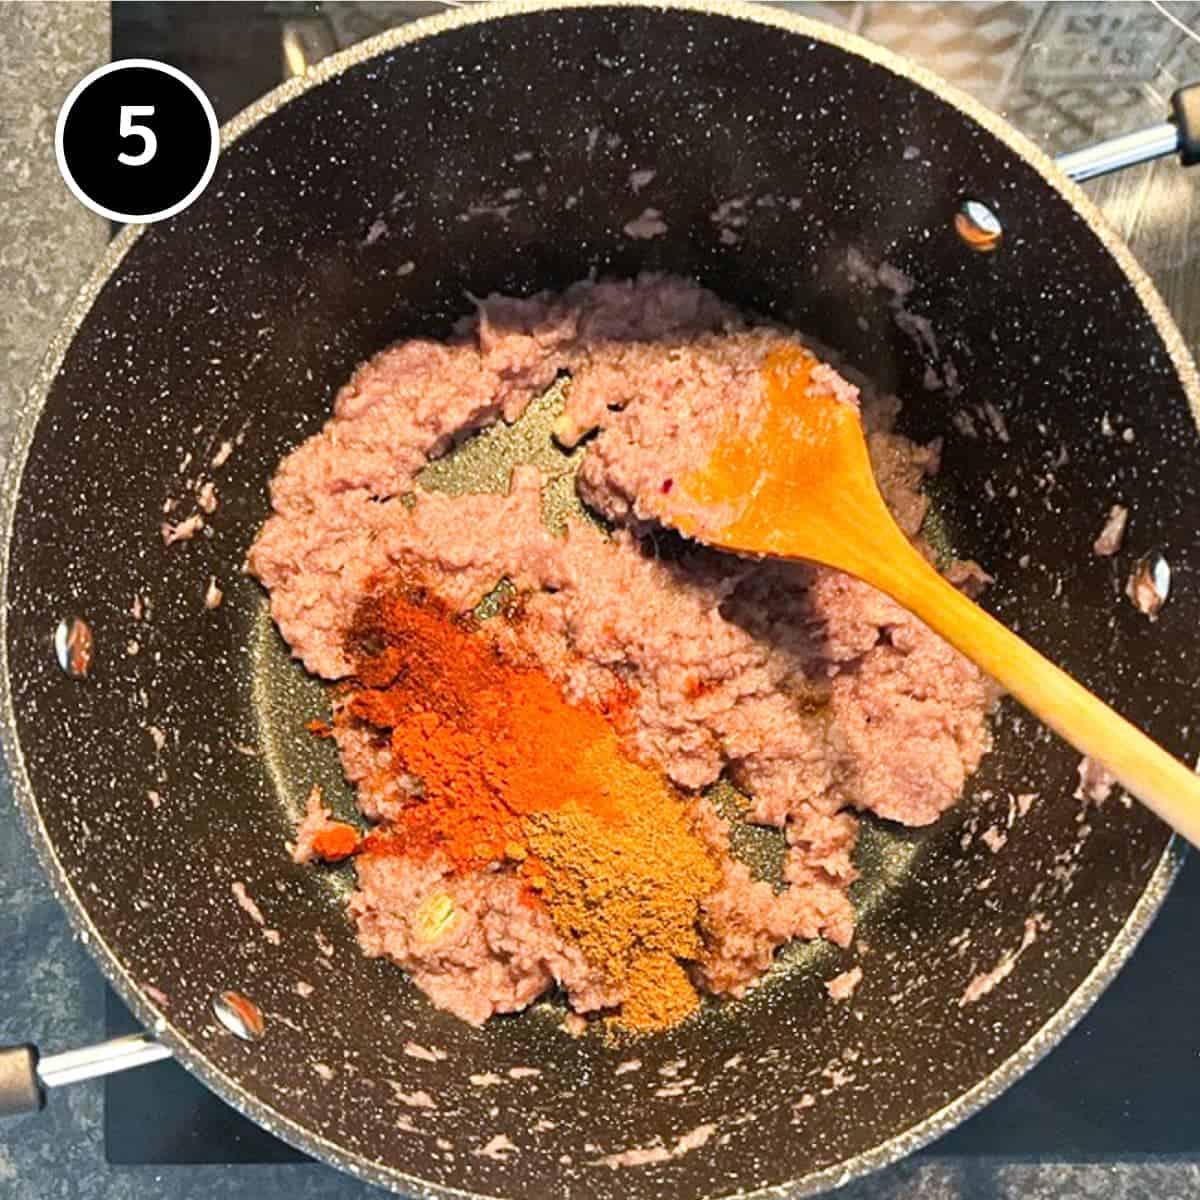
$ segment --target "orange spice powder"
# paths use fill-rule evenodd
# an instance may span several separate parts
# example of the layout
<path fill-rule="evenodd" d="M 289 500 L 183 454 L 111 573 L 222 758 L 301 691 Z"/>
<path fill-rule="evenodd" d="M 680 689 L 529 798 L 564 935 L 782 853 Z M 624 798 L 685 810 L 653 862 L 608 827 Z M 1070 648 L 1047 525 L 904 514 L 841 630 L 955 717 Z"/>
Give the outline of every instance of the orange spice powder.
<path fill-rule="evenodd" d="M 609 715 L 597 708 L 567 703 L 557 684 L 541 671 L 505 661 L 472 621 L 455 619 L 427 597 L 400 588 L 378 591 L 359 608 L 348 642 L 357 675 L 337 720 L 362 721 L 388 734 L 393 770 L 421 780 L 421 798 L 366 837 L 362 852 L 426 856 L 440 852 L 462 873 L 505 863 L 527 882 L 526 902 L 545 905 L 561 934 L 576 941 L 589 961 L 627 991 L 622 1024 L 638 1029 L 663 1028 L 695 1009 L 699 999 L 679 960 L 697 955 L 699 902 L 717 886 L 719 873 L 686 817 L 686 802 L 660 774 L 632 761 L 623 751 Z"/>

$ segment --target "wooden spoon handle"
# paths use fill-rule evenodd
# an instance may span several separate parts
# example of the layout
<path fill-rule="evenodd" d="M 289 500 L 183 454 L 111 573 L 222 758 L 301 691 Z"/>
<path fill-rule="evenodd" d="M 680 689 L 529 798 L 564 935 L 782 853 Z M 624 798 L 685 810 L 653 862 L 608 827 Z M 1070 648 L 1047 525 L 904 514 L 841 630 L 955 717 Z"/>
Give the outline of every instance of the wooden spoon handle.
<path fill-rule="evenodd" d="M 921 565 L 891 558 L 872 581 L 915 614 L 1005 688 L 1030 711 L 1080 751 L 1104 765 L 1124 787 L 1194 845 L 1200 848 L 1200 778 L 1101 700 L 984 611 L 943 578 L 913 550 Z"/>

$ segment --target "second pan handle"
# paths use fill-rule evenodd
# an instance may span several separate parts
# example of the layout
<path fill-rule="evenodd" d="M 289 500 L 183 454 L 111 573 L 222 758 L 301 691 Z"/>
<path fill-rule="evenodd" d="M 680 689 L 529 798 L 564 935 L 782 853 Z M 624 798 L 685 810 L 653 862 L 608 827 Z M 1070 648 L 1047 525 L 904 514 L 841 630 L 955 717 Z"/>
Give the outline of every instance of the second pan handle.
<path fill-rule="evenodd" d="M 47 1090 L 141 1066 L 170 1057 L 171 1051 L 149 1034 L 141 1033 L 118 1038 L 81 1049 L 43 1057 L 33 1045 L 0 1046 L 0 1118 L 38 1112 L 45 1104 Z"/>
<path fill-rule="evenodd" d="M 1200 162 L 1200 81 L 1179 88 L 1171 97 L 1169 118 L 1162 123 L 1059 156 L 1055 162 L 1069 177 L 1078 182 L 1108 174 L 1133 165 L 1178 153 L 1182 166 L 1190 166 Z"/>

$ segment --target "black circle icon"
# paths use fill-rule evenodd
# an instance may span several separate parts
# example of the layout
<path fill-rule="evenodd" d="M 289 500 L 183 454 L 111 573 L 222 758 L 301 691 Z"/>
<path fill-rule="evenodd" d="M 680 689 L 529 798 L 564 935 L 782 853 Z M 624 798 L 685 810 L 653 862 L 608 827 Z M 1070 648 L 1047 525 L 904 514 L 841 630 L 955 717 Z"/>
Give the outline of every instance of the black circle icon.
<path fill-rule="evenodd" d="M 147 58 L 116 61 L 89 74 L 71 91 L 58 116 L 56 150 L 60 171 L 75 196 L 89 208 L 115 221 L 144 223 L 160 220 L 178 213 L 200 195 L 214 172 L 219 145 L 219 133 L 212 105 L 195 82 L 173 67 Z"/>

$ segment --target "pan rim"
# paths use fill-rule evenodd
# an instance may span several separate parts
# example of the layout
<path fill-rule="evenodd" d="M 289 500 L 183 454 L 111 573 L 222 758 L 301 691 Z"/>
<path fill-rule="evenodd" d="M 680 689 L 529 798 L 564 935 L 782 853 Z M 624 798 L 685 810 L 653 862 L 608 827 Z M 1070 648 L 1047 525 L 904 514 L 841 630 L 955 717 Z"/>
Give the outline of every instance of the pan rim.
<path fill-rule="evenodd" d="M 494 0 L 416 20 L 330 56 L 302 77 L 285 82 L 236 115 L 220 132 L 224 151 L 286 103 L 373 58 L 442 33 L 489 21 L 583 7 L 651 8 L 722 16 L 798 34 L 868 61 L 925 89 L 987 130 L 1033 169 L 1070 204 L 1118 265 L 1150 319 L 1170 357 L 1195 422 L 1200 428 L 1200 377 L 1180 331 L 1152 281 L 1088 195 L 1058 169 L 1048 155 L 998 115 L 933 72 L 867 40 L 818 21 L 739 0 Z M 138 1020 L 168 1046 L 178 1061 L 232 1107 L 287 1143 L 352 1175 L 394 1191 L 431 1200 L 476 1200 L 485 1194 L 429 1182 L 343 1148 L 258 1099 L 218 1066 L 150 1000 L 100 933 L 64 870 L 42 820 L 17 735 L 8 658 L 8 607 L 0 603 L 0 739 L 17 806 L 42 867 L 77 936 Z M 1023 1076 L 1076 1025 L 1125 963 L 1157 913 L 1186 855 L 1186 846 L 1172 836 L 1122 927 L 1071 995 L 1021 1047 L 970 1088 L 911 1127 L 850 1158 L 783 1184 L 722 1195 L 764 1200 L 806 1196 L 843 1185 L 909 1155 L 972 1115 Z M 147 227 L 132 224 L 113 240 L 61 320 L 33 381 L 16 406 L 14 434 L 0 489 L 0 581 L 7 594 L 14 519 L 27 460 L 41 413 L 75 335 L 105 285 Z"/>

